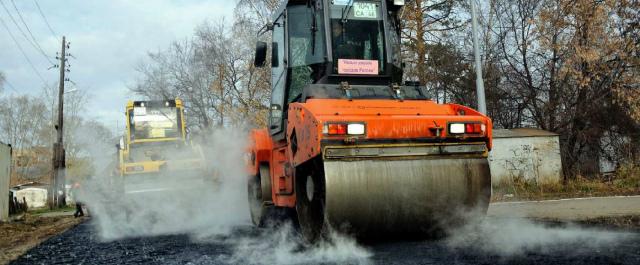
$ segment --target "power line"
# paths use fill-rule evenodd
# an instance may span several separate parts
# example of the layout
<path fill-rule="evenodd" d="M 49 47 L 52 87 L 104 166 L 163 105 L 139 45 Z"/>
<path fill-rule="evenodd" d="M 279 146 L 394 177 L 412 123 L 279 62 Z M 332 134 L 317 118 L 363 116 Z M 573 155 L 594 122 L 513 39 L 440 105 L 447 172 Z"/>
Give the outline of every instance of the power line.
<path fill-rule="evenodd" d="M 18 92 L 16 88 L 6 79 L 3 81 L 8 85 L 9 89 L 10 89 L 15 92 L 19 94 L 21 92 Z"/>
<path fill-rule="evenodd" d="M 52 35 L 57 37 L 58 36 L 53 29 L 46 18 L 44 14 L 37 1 L 38 0 L 33 0 L 41 16 L 46 24 L 48 28 L 52 34 Z"/>
<path fill-rule="evenodd" d="M 32 41 L 18 24 L 14 17 L 11 14 L 3 1 L 0 0 L 0 3 L 3 7 L 5 11 L 14 24 L 18 29 L 23 36 L 27 41 L 30 44 L 38 51 L 42 54 L 47 61 L 52 64 L 55 64 L 47 55 L 44 51 L 39 45 L 31 33 L 30 29 L 28 27 L 22 18 L 22 17 L 14 2 L 14 7 L 18 13 L 19 16 L 27 29 L 33 40 L 34 41 Z"/>
<path fill-rule="evenodd" d="M 27 55 L 24 50 L 11 32 L 9 28 L 2 18 L 0 18 L 0 22 L 4 27 L 24 57 L 34 72 L 40 79 L 43 83 L 43 84 L 47 85 L 45 80 L 42 76 L 37 70 L 32 62 Z"/>
<path fill-rule="evenodd" d="M 42 48 L 39 44 L 32 32 L 25 21 L 21 13 L 17 7 L 14 1 L 15 0 L 11 0 L 13 6 L 21 21 L 25 27 L 27 31 L 31 37 L 33 41 L 36 45 L 38 49 L 51 64 L 54 64 L 47 55 L 47 54 Z"/>
<path fill-rule="evenodd" d="M 37 46 L 39 49 L 39 50 L 43 52 L 43 54 L 47 54 L 43 50 L 34 36 L 32 31 L 31 31 L 29 27 L 25 21 L 20 11 L 17 7 L 14 0 L 11 0 L 11 2 L 17 14 L 25 28 L 29 34 L 29 35 L 33 41 Z"/>

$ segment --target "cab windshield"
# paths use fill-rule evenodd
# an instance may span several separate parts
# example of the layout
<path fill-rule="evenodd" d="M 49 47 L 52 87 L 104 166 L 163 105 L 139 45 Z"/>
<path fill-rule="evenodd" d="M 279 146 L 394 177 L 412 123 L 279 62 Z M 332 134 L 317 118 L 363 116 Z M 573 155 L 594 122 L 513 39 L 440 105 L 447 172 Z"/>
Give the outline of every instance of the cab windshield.
<path fill-rule="evenodd" d="M 178 113 L 177 108 L 173 107 L 152 108 L 140 107 L 135 107 L 130 116 L 131 140 L 157 139 L 164 138 L 178 138 L 180 135 L 178 124 Z"/>
<path fill-rule="evenodd" d="M 380 1 L 340 0 L 334 0 L 331 5 L 330 19 L 332 44 L 334 67 L 334 72 L 339 74 L 356 75 L 377 75 L 384 73 L 385 61 L 385 44 L 384 27 L 382 9 Z"/>

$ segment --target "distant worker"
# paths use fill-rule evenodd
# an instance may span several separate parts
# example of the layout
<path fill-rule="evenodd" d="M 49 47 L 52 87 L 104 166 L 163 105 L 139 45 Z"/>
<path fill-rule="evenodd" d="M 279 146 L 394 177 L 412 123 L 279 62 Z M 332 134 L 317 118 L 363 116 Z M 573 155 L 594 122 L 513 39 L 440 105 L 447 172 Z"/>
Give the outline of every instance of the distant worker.
<path fill-rule="evenodd" d="M 75 218 L 84 216 L 83 206 L 79 198 L 81 192 L 80 191 L 80 185 L 77 181 L 73 186 L 73 191 L 72 189 L 73 194 L 73 198 L 75 202 L 76 207 L 76 211 L 74 214 L 74 216 Z"/>

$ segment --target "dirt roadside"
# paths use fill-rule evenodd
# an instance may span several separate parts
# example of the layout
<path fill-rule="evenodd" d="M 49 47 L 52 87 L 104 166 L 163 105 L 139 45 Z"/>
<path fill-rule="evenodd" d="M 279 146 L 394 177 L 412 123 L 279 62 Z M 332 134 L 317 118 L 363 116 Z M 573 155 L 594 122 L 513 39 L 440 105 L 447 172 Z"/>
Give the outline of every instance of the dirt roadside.
<path fill-rule="evenodd" d="M 0 223 L 0 265 L 7 264 L 20 256 L 30 249 L 38 245 L 42 242 L 53 236 L 63 232 L 77 225 L 85 220 L 84 218 L 75 218 L 71 215 L 63 213 L 61 214 L 53 214 L 43 215 L 27 214 L 18 220 L 6 223 Z"/>

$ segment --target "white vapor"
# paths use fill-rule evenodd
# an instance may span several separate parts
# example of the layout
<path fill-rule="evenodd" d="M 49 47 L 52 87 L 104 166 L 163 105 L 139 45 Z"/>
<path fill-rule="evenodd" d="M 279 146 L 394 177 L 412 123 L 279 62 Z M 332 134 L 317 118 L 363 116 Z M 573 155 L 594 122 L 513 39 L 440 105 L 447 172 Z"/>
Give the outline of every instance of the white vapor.
<path fill-rule="evenodd" d="M 571 224 L 566 224 L 553 226 L 520 218 L 491 218 L 472 213 L 462 227 L 451 228 L 447 231 L 449 236 L 445 239 L 446 245 L 453 249 L 474 249 L 488 254 L 506 257 L 523 255 L 529 252 L 542 253 L 552 253 L 562 246 L 574 245 L 586 248 L 595 248 L 605 245 L 619 244 L 632 237 L 632 234 L 620 232 L 606 231 L 581 227 Z"/>
<path fill-rule="evenodd" d="M 217 172 L 218 179 L 216 187 L 203 187 L 203 189 L 174 191 L 171 195 L 163 193 L 146 196 L 142 199 L 125 201 L 113 196 L 109 176 L 103 173 L 95 176 L 86 185 L 89 192 L 82 198 L 87 204 L 94 218 L 93 222 L 102 239 L 108 241 L 132 237 L 141 237 L 174 234 L 188 234 L 194 242 L 206 242 L 231 246 L 233 253 L 229 256 L 215 257 L 214 263 L 243 264 L 305 264 L 312 263 L 367 264 L 372 255 L 368 250 L 358 245 L 355 239 L 332 232 L 326 240 L 312 245 L 305 244 L 298 231 L 288 223 L 275 228 L 252 230 L 256 233 L 244 234 L 238 231 L 252 226 L 249 216 L 249 209 L 247 195 L 247 174 L 243 158 L 247 143 L 248 135 L 238 128 L 217 130 L 209 134 L 202 147 L 207 159 L 206 163 Z M 95 166 L 113 165 L 115 149 L 113 143 L 103 146 L 95 145 L 91 151 Z M 88 131 L 82 131 L 83 138 L 89 143 L 95 142 L 95 136 Z M 213 261 L 204 259 L 201 263 L 210 263 Z M 126 211 L 130 214 L 127 218 L 122 214 Z M 174 178 L 180 178 L 181 174 L 175 174 Z"/>

